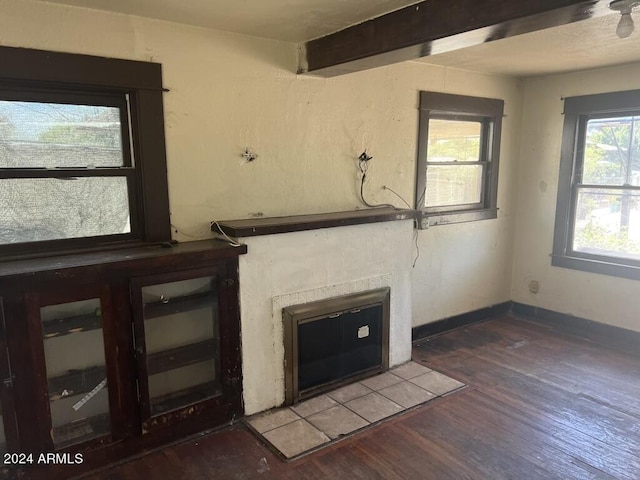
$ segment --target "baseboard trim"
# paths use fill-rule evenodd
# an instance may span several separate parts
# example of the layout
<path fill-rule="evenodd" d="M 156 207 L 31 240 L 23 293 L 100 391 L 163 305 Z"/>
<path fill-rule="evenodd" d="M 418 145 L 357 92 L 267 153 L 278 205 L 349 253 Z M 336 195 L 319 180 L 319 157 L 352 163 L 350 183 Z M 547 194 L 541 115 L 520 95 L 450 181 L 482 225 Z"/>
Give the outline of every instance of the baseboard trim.
<path fill-rule="evenodd" d="M 575 316 L 516 302 L 511 302 L 511 313 L 522 318 L 550 327 L 556 331 L 587 339 L 596 343 L 636 355 L 640 355 L 640 332 L 614 326 Z"/>
<path fill-rule="evenodd" d="M 412 341 L 414 342 L 426 338 L 441 334 L 459 328 L 484 321 L 494 317 L 508 313 L 510 311 L 512 302 L 510 301 L 458 315 L 420 326 L 412 328 Z"/>
<path fill-rule="evenodd" d="M 510 301 L 444 319 L 420 326 L 412 328 L 412 341 L 414 342 L 488 320 L 498 316 L 510 313 L 523 319 L 547 326 L 558 332 L 580 337 L 611 348 L 640 356 L 640 332 L 610 325 L 583 318 L 517 302 Z"/>

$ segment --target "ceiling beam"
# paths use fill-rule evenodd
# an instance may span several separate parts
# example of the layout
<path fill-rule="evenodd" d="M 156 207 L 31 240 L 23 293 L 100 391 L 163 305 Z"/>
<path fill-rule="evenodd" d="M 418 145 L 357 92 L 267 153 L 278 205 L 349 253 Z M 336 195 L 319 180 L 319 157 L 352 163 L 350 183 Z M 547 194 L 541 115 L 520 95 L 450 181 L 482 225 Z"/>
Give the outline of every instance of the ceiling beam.
<path fill-rule="evenodd" d="M 307 73 L 328 77 L 344 74 L 459 49 L 517 35 L 571 23 L 611 13 L 606 0 L 426 0 L 323 37 L 305 43 L 301 48 L 298 73 Z"/>

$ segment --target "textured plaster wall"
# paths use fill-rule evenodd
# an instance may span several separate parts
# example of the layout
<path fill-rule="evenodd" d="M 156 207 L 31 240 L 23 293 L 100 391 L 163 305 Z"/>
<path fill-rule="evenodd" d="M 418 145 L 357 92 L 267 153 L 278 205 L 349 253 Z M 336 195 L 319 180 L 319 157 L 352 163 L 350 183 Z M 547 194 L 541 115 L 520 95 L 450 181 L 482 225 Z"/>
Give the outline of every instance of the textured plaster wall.
<path fill-rule="evenodd" d="M 521 161 L 519 181 L 518 215 L 512 292 L 513 300 L 634 330 L 640 331 L 640 299 L 637 281 L 550 266 L 552 249 L 563 120 L 563 97 L 627 90 L 640 88 L 640 63 L 624 66 L 529 79 L 525 80 L 522 134 Z M 540 289 L 537 295 L 528 292 L 531 279 L 540 282 Z"/>
<path fill-rule="evenodd" d="M 452 316 L 511 300 L 510 296 L 514 229 L 516 217 L 517 180 L 519 160 L 520 127 L 522 112 L 522 93 L 520 81 L 514 79 L 459 71 L 447 72 L 445 82 L 439 87 L 423 87 L 441 89 L 446 92 L 505 99 L 505 114 L 501 139 L 500 162 L 500 174 L 498 190 L 498 218 L 494 220 L 439 226 L 418 232 L 419 257 L 413 270 L 413 325 L 418 326 Z"/>
<path fill-rule="evenodd" d="M 0 44 L 5 45 L 162 62 L 165 86 L 171 90 L 164 97 L 170 204 L 175 239 L 186 241 L 210 237 L 209 221 L 264 215 L 269 216 L 360 209 L 357 157 L 365 148 L 372 157 L 365 193 L 369 202 L 404 204 L 382 186 L 387 185 L 413 204 L 418 118 L 418 90 L 425 90 L 504 98 L 506 106 L 501 154 L 498 219 L 429 229 L 416 234 L 419 257 L 413 270 L 410 265 L 417 254 L 412 229 L 403 221 L 380 226 L 382 239 L 371 233 L 358 244 L 342 233 L 285 237 L 249 240 L 249 253 L 242 258 L 242 283 L 243 348 L 247 386 L 265 385 L 260 375 L 269 369 L 268 379 L 279 379 L 279 366 L 265 354 L 264 334 L 272 343 L 280 338 L 271 331 L 273 311 L 266 294 L 278 295 L 313 289 L 332 288 L 367 277 L 367 268 L 356 275 L 349 261 L 353 253 L 353 266 L 380 265 L 371 275 L 391 275 L 396 306 L 401 315 L 403 345 L 395 349 L 394 361 L 408 358 L 408 324 L 419 325 L 510 299 L 511 286 L 518 132 L 521 115 L 521 92 L 518 80 L 427 65 L 419 62 L 405 63 L 330 79 L 294 75 L 297 53 L 293 44 L 134 17 L 28 0 L 0 0 Z M 302 283 L 294 286 L 275 275 L 255 278 L 267 283 L 256 297 L 246 292 L 252 287 L 244 280 L 257 265 L 267 265 L 273 273 L 289 264 Z M 262 387 L 246 391 L 248 412 L 272 406 L 281 399 L 269 386 L 263 396 Z M 294 260 L 284 265 L 280 259 L 283 244 L 291 246 Z M 247 164 L 240 155 L 248 146 L 259 158 Z M 307 268 L 335 272 L 331 275 L 306 277 Z M 340 278 L 340 268 L 353 273 L 358 278 Z"/>

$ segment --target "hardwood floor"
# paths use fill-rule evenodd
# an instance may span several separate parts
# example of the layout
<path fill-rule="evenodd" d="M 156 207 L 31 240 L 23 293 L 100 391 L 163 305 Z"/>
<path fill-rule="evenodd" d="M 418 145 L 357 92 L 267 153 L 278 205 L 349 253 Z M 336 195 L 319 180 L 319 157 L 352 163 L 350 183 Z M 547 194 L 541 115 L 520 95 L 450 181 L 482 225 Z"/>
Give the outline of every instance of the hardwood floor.
<path fill-rule="evenodd" d="M 614 351 L 602 346 L 555 332 L 550 328 L 505 316 L 414 344 L 413 359 L 468 384 L 466 389 L 375 427 L 292 463 L 282 462 L 240 424 L 204 437 L 165 449 L 87 477 L 101 480 L 220 479 L 484 479 L 490 480 L 507 479 L 617 479 L 636 480 L 640 478 L 640 358 Z"/>

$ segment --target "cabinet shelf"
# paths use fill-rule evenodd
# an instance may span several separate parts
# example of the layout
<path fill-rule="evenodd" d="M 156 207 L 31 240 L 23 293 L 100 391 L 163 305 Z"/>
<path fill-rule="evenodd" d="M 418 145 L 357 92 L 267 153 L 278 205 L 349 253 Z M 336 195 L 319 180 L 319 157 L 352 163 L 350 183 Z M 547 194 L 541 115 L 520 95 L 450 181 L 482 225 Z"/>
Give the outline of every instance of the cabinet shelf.
<path fill-rule="evenodd" d="M 190 405 L 222 394 L 222 388 L 220 383 L 214 381 L 201 384 L 158 397 L 152 399 L 151 414 L 153 416 Z"/>
<path fill-rule="evenodd" d="M 218 343 L 216 339 L 211 339 L 175 348 L 147 355 L 147 371 L 148 375 L 152 375 L 187 366 L 215 358 L 218 352 Z"/>
<path fill-rule="evenodd" d="M 43 336 L 45 340 L 65 335 L 99 329 L 102 327 L 102 318 L 98 311 L 93 313 L 67 317 L 42 322 Z"/>
<path fill-rule="evenodd" d="M 166 303 L 162 300 L 144 304 L 144 315 L 145 319 L 151 319 L 174 314 L 200 309 L 206 307 L 217 305 L 217 298 L 214 292 L 209 291 L 201 293 L 193 294 L 170 299 Z"/>
<path fill-rule="evenodd" d="M 102 414 L 91 417 L 89 417 L 67 424 L 53 428 L 53 437 L 58 449 L 83 442 L 100 436 L 107 435 L 110 430 L 110 418 L 109 414 Z"/>
<path fill-rule="evenodd" d="M 88 393 L 106 378 L 106 369 L 103 365 L 80 370 L 70 370 L 65 374 L 54 377 L 48 378 L 48 388 L 50 401 L 58 400 L 62 398 Z"/>

